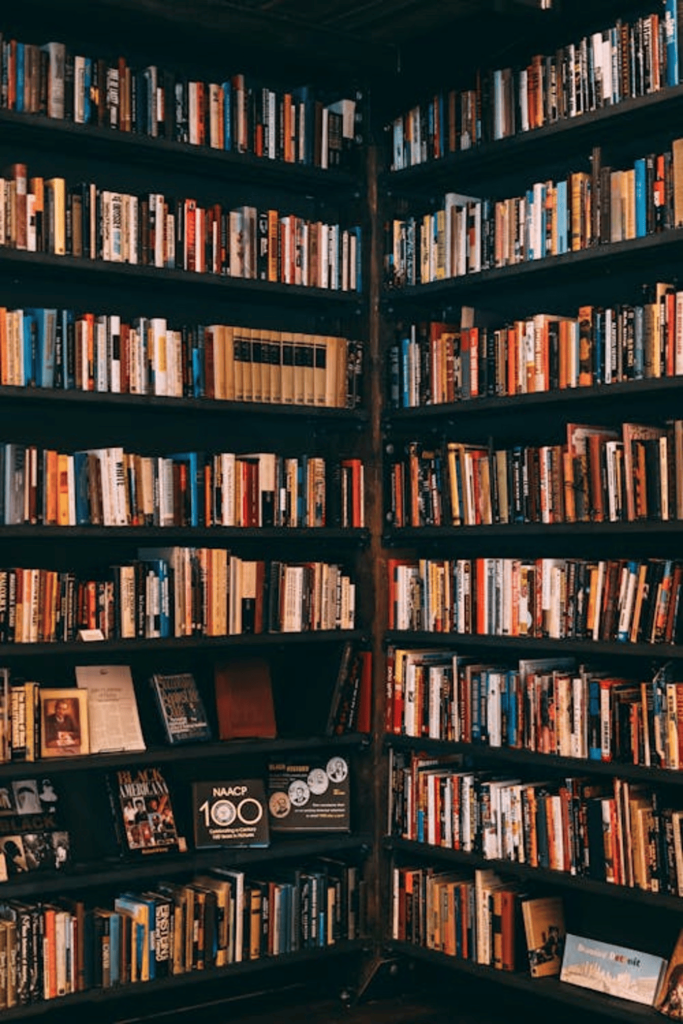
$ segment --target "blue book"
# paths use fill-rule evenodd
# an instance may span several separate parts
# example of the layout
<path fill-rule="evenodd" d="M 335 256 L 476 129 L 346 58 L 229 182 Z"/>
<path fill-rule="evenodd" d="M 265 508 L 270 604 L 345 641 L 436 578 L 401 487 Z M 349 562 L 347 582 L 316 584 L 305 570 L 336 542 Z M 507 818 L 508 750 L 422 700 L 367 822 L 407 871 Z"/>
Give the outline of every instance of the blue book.
<path fill-rule="evenodd" d="M 121 949 L 121 915 L 117 912 L 111 912 L 109 919 L 110 931 L 110 978 L 112 987 L 117 985 L 121 982 L 120 973 Z"/>
<path fill-rule="evenodd" d="M 535 253 L 533 243 L 533 236 L 532 225 L 534 201 L 534 196 L 533 189 L 526 190 L 525 216 L 524 235 L 522 248 L 523 250 L 523 258 L 530 261 L 538 258 L 538 254 Z"/>
<path fill-rule="evenodd" d="M 195 381 L 195 397 L 204 397 L 206 391 L 205 382 L 205 329 L 204 325 L 198 325 L 196 333 L 196 350 L 197 354 L 195 366 L 195 356 L 193 350 L 193 370 L 196 374 Z"/>
<path fill-rule="evenodd" d="M 664 37 L 666 49 L 666 84 L 673 87 L 679 84 L 678 30 L 678 15 L 677 10 L 678 0 L 664 0 Z"/>
<path fill-rule="evenodd" d="M 354 226 L 348 230 L 356 237 L 356 264 L 355 268 L 356 280 L 356 290 L 359 295 L 362 291 L 362 264 L 361 251 L 362 247 L 361 242 L 361 226 Z"/>
<path fill-rule="evenodd" d="M 224 149 L 229 152 L 232 148 L 232 115 L 231 104 L 232 92 L 231 83 L 228 81 L 222 83 L 221 88 L 223 93 L 224 121 Z"/>
<path fill-rule="evenodd" d="M 25 79 L 25 47 L 23 43 L 17 41 L 16 48 L 16 95 L 15 108 L 17 112 L 23 112 L 25 108 L 24 103 Z"/>
<path fill-rule="evenodd" d="M 306 500 L 306 491 L 307 469 L 308 457 L 304 453 L 297 461 L 297 521 L 300 527 L 308 527 L 308 508 Z"/>
<path fill-rule="evenodd" d="M 647 205 L 646 196 L 646 162 L 645 158 L 639 158 L 634 162 L 635 178 L 635 219 L 636 237 L 643 237 L 647 234 L 646 217 L 646 209 Z"/>
<path fill-rule="evenodd" d="M 559 255 L 568 252 L 568 240 L 569 234 L 567 192 L 567 181 L 564 180 L 557 183 L 556 187 L 557 213 L 557 251 Z"/>
<path fill-rule="evenodd" d="M 518 712 L 518 697 L 517 682 L 518 674 L 516 670 L 510 670 L 507 674 L 506 686 L 507 704 L 507 745 L 514 748 L 517 744 Z"/>
<path fill-rule="evenodd" d="M 402 408 L 409 408 L 411 404 L 410 395 L 410 350 L 411 340 L 409 335 L 405 335 L 400 342 L 401 349 L 400 354 L 401 400 L 400 404 Z"/>
<path fill-rule="evenodd" d="M 601 729 L 600 700 L 600 684 L 599 680 L 592 677 L 589 681 L 588 706 L 588 737 L 589 749 L 588 756 L 590 760 L 602 761 Z"/>
<path fill-rule="evenodd" d="M 33 367 L 36 387 L 53 388 L 55 379 L 55 356 L 57 321 L 57 309 L 31 308 L 25 309 L 24 313 L 34 318 L 36 329 L 35 343 L 33 352 L 34 358 Z"/>
<path fill-rule="evenodd" d="M 35 309 L 24 309 L 23 314 L 23 386 L 36 386 L 36 369 L 38 346 L 38 334 L 39 326 Z"/>
<path fill-rule="evenodd" d="M 83 451 L 74 452 L 75 505 L 76 511 L 76 525 L 89 525 L 90 519 L 88 464 L 88 453 Z"/>
<path fill-rule="evenodd" d="M 84 123 L 87 124 L 91 123 L 92 113 L 91 94 L 92 82 L 92 59 L 88 57 L 84 57 L 84 100 L 83 104 L 84 114 Z"/>

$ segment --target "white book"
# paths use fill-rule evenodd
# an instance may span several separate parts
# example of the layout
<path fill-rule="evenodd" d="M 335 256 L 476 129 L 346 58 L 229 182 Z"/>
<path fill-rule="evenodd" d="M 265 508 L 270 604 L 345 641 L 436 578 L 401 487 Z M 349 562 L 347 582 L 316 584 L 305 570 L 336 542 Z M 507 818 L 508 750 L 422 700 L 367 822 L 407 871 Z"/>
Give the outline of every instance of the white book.
<path fill-rule="evenodd" d="M 134 686 L 130 668 L 126 665 L 88 665 L 75 667 L 77 686 L 88 691 L 88 713 L 90 753 L 145 750 L 146 748 L 141 728 Z"/>

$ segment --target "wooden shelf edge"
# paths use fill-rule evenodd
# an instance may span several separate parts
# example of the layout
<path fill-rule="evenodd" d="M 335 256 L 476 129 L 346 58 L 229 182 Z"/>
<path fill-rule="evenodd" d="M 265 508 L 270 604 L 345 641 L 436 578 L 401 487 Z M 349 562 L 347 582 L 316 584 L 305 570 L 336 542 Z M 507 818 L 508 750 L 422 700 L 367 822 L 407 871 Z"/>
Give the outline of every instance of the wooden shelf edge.
<path fill-rule="evenodd" d="M 661 1021 L 661 1016 L 652 1008 L 585 989 L 551 978 L 535 978 L 520 973 L 504 971 L 452 957 L 441 952 L 405 942 L 391 940 L 386 944 L 389 951 L 409 957 L 427 961 L 458 973 L 470 975 L 488 983 L 495 983 L 508 988 L 529 993 L 582 1010 L 633 1024 Z"/>

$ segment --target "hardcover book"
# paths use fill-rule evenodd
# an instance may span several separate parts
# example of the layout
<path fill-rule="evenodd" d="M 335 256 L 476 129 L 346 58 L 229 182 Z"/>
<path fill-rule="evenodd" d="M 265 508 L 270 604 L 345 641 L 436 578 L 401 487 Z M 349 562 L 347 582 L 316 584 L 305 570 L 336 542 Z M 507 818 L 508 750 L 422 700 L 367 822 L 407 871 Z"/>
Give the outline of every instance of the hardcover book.
<path fill-rule="evenodd" d="M 559 897 L 526 899 L 522 903 L 522 911 L 526 937 L 531 977 L 539 977 L 559 974 L 561 966 L 566 932 L 564 918 L 563 900 Z"/>
<path fill-rule="evenodd" d="M 172 745 L 196 741 L 208 740 L 212 737 L 203 702 L 193 675 L 189 673 L 168 674 L 154 673 L 150 681 L 157 702 L 168 743 Z"/>
<path fill-rule="evenodd" d="M 277 734 L 269 663 L 266 659 L 257 657 L 245 657 L 218 664 L 215 668 L 215 689 L 220 740 L 243 738 L 275 738 Z"/>
<path fill-rule="evenodd" d="M 110 774 L 108 778 L 110 798 L 119 842 L 123 853 L 144 854 L 173 852 L 181 849 L 181 841 L 178 835 L 168 785 L 159 767 L 142 767 L 135 770 L 122 769 Z"/>
<path fill-rule="evenodd" d="M 303 762 L 269 764 L 268 789 L 268 801 L 271 830 L 279 832 L 317 832 L 350 831 L 350 788 L 349 765 L 345 758 L 334 755 L 327 759 Z"/>
<path fill-rule="evenodd" d="M 268 817 L 266 807 L 265 786 L 260 778 L 234 781 L 196 782 L 192 786 L 194 834 L 196 848 L 211 848 L 219 846 L 240 847 L 267 847 L 269 843 Z"/>
<path fill-rule="evenodd" d="M 662 975 L 667 962 L 660 957 L 617 945 L 573 935 L 567 933 L 560 980 L 575 985 L 649 1006 L 653 1005 Z"/>

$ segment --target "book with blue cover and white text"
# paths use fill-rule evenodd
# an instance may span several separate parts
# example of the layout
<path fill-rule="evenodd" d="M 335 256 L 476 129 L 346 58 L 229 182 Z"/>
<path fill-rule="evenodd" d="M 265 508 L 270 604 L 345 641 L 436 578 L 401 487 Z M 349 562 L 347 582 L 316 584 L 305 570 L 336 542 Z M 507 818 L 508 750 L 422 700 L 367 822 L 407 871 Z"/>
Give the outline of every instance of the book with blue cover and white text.
<path fill-rule="evenodd" d="M 653 1005 L 661 977 L 666 967 L 666 962 L 663 958 L 625 947 L 578 936 L 567 934 L 560 980 L 572 984 L 649 1006 Z"/>

